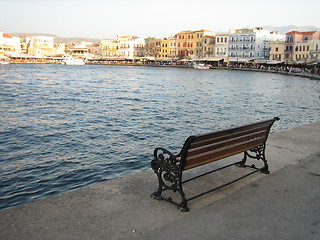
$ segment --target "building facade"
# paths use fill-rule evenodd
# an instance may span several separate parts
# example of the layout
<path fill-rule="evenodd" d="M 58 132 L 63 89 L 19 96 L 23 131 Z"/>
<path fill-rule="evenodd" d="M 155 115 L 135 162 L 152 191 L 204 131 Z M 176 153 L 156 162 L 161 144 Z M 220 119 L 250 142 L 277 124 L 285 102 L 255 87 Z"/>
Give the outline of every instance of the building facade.
<path fill-rule="evenodd" d="M 4 54 L 4 53 L 8 54 L 17 53 L 21 53 L 21 48 L 20 37 L 16 37 L 9 35 L 11 34 L 6 34 L 1 31 L 0 32 L 0 53 Z"/>
<path fill-rule="evenodd" d="M 132 59 L 137 59 L 143 57 L 144 57 L 145 46 L 145 42 L 143 38 L 141 38 L 134 36 L 123 36 L 118 38 L 117 40 L 119 45 L 119 50 L 120 56 L 124 58 L 134 60 Z"/>
<path fill-rule="evenodd" d="M 223 34 L 217 34 L 215 40 L 215 47 L 214 51 L 215 53 L 215 57 L 218 59 L 223 59 L 224 62 L 228 62 L 228 58 L 229 48 L 228 46 L 229 42 L 229 34 L 225 33 Z"/>
<path fill-rule="evenodd" d="M 314 31 L 304 32 L 295 31 L 291 31 L 291 32 L 286 33 L 285 40 L 285 61 L 288 62 L 294 63 L 305 62 L 311 61 L 311 60 L 313 56 L 311 56 L 311 48 L 313 48 L 312 41 L 316 40 L 320 38 L 319 32 Z"/>
<path fill-rule="evenodd" d="M 275 62 L 280 62 L 284 61 L 284 56 L 285 42 L 283 41 L 272 41 L 274 42 L 270 42 L 270 49 L 269 56 L 269 60 Z"/>
<path fill-rule="evenodd" d="M 25 39 L 29 42 L 26 42 L 27 50 L 27 54 L 35 56 L 53 56 L 55 55 L 54 42 L 54 38 L 49 36 L 32 36 L 28 38 Z"/>
<path fill-rule="evenodd" d="M 119 46 L 119 44 L 117 40 L 110 39 L 108 40 L 102 40 L 101 43 L 101 54 L 102 58 L 106 58 L 108 59 L 112 58 L 116 58 L 120 57 Z"/>
<path fill-rule="evenodd" d="M 313 63 L 320 63 L 320 39 L 315 39 L 317 40 L 311 40 L 310 43 L 310 61 Z"/>
<path fill-rule="evenodd" d="M 215 37 L 213 36 L 209 36 L 205 35 L 202 40 L 202 49 L 196 52 L 198 52 L 197 58 L 202 59 L 212 59 L 214 57 L 215 53 L 214 51 L 215 47 Z"/>
<path fill-rule="evenodd" d="M 203 58 L 203 38 L 206 36 L 213 36 L 215 35 L 213 31 L 205 30 L 198 30 L 196 31 L 184 31 L 180 32 L 176 35 L 177 37 L 177 56 L 180 58 L 192 59 Z"/>
<path fill-rule="evenodd" d="M 245 62 L 256 61 L 261 62 L 269 60 L 270 42 L 277 41 L 283 41 L 285 36 L 276 32 L 272 32 L 265 30 L 261 28 L 256 28 L 254 29 L 238 29 L 230 31 L 229 42 L 229 60 L 235 62 Z"/>

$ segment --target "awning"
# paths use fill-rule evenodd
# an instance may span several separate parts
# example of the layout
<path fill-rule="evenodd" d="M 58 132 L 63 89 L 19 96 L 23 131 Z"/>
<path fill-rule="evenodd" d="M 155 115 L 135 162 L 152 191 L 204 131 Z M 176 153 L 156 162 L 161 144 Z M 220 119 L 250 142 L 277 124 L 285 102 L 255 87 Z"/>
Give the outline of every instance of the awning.
<path fill-rule="evenodd" d="M 213 57 L 211 58 L 204 58 L 203 61 L 219 61 L 223 60 L 223 58 Z"/>
<path fill-rule="evenodd" d="M 155 59 L 155 61 L 176 61 L 176 59 Z"/>
<path fill-rule="evenodd" d="M 265 63 L 270 64 L 279 64 L 284 63 L 284 61 L 276 60 L 269 60 Z"/>
<path fill-rule="evenodd" d="M 140 59 L 145 60 L 155 60 L 155 57 L 143 57 Z"/>
<path fill-rule="evenodd" d="M 253 57 L 252 59 L 250 58 L 251 59 L 245 58 L 231 58 L 230 57 L 229 62 L 245 62 L 246 63 L 254 61 Z"/>

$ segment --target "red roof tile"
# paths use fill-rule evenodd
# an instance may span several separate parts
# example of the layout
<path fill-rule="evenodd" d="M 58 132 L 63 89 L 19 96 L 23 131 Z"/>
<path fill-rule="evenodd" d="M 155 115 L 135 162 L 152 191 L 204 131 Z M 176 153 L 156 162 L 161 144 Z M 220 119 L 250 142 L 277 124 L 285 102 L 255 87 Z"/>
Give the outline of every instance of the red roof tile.
<path fill-rule="evenodd" d="M 11 38 L 13 37 L 9 34 L 3 34 L 3 37 L 6 38 Z"/>

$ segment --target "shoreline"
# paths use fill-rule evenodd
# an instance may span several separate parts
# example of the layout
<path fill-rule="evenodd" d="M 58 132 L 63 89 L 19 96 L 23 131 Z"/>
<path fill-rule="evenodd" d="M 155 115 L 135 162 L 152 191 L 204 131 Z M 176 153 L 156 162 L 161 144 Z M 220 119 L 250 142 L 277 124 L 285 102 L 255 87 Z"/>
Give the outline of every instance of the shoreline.
<path fill-rule="evenodd" d="M 273 70 L 265 69 L 249 68 L 245 67 L 214 67 L 205 70 L 223 70 L 244 71 L 250 71 L 255 72 L 270 73 L 294 76 L 308 78 L 316 80 L 320 80 L 320 75 L 317 74 L 290 72 Z M 86 63 L 86 65 L 95 65 L 116 66 L 136 66 L 157 67 L 164 67 L 183 68 L 194 68 L 193 66 L 189 65 L 172 65 L 150 64 L 128 63 Z M 19 64 L 17 65 L 24 64 L 62 64 L 59 62 L 14 62 L 9 64 L 9 65 L 14 64 Z"/>

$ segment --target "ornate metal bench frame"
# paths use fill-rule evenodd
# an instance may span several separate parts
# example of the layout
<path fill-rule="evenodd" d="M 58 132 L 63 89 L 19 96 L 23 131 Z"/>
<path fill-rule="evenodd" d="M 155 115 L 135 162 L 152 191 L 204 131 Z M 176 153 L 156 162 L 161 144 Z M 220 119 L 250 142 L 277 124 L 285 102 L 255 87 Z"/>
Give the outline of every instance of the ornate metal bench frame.
<path fill-rule="evenodd" d="M 208 135 L 221 134 L 224 132 L 236 131 L 243 128 L 250 126 L 261 124 L 269 123 L 266 132 L 265 140 L 259 145 L 252 148 L 245 149 L 241 151 L 244 154 L 242 160 L 210 171 L 186 180 L 182 180 L 183 170 L 190 169 L 207 163 L 201 163 L 195 166 L 190 166 L 186 168 L 188 153 L 190 145 L 198 136 L 190 136 L 186 141 L 180 153 L 176 155 L 164 148 L 156 148 L 154 151 L 154 158 L 151 162 L 151 167 L 157 175 L 159 183 L 158 190 L 151 194 L 152 197 L 159 200 L 165 200 L 177 206 L 182 211 L 189 211 L 187 204 L 187 202 L 194 199 L 233 183 L 259 171 L 266 174 L 270 174 L 265 154 L 266 143 L 269 132 L 272 125 L 275 121 L 279 120 L 279 118 L 275 117 L 276 118 L 252 124 L 229 129 L 223 131 L 219 131 L 201 135 L 201 137 Z M 236 165 L 242 167 L 249 167 L 255 170 L 236 179 L 224 184 L 192 197 L 186 198 L 183 188 L 183 184 L 192 180 L 223 169 Z M 171 197 L 164 197 L 160 194 L 167 190 L 180 193 L 181 202 L 174 202 Z M 263 161 L 263 167 L 258 168 L 254 165 L 246 165 L 247 158 L 250 158 Z M 222 159 L 225 157 L 222 157 L 215 160 L 209 161 L 210 162 Z M 240 152 L 227 155 L 231 156 L 239 153 Z"/>

